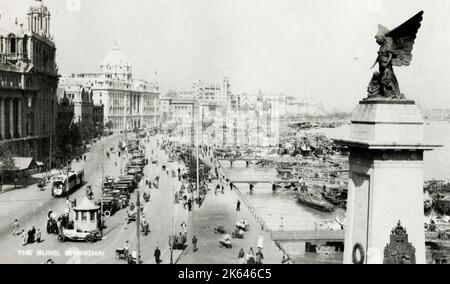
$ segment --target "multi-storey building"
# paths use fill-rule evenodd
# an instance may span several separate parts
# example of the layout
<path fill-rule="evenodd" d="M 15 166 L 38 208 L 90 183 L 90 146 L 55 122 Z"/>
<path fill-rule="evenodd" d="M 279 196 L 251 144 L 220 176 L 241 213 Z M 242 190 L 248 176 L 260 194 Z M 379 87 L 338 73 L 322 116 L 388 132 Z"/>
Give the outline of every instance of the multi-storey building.
<path fill-rule="evenodd" d="M 198 120 L 197 116 L 198 110 L 198 103 L 194 100 L 188 100 L 174 99 L 170 101 L 170 120 L 169 125 L 173 125 L 177 126 L 173 130 L 172 135 L 178 138 L 178 142 L 191 145 L 195 143 L 195 124 Z"/>
<path fill-rule="evenodd" d="M 93 118 L 93 125 L 95 132 L 96 135 L 101 134 L 103 134 L 104 126 L 104 106 L 102 105 L 94 105 L 93 108 L 92 112 Z"/>
<path fill-rule="evenodd" d="M 62 79 L 58 87 L 63 89 L 63 92 L 58 92 L 58 102 L 62 99 L 68 99 L 69 103 L 74 105 L 74 114 L 75 112 L 74 122 L 79 126 L 80 130 L 83 135 L 83 139 L 87 139 L 91 138 L 95 135 L 94 131 L 93 110 L 94 107 L 93 102 L 93 92 L 92 88 L 88 85 L 78 84 L 74 82 L 67 82 Z"/>
<path fill-rule="evenodd" d="M 229 78 L 225 77 L 222 82 L 216 83 L 207 83 L 200 81 L 194 83 L 192 88 L 194 95 L 194 99 L 200 103 L 226 105 L 231 94 L 231 84 Z"/>
<path fill-rule="evenodd" d="M 97 73 L 91 73 L 71 74 L 64 77 L 65 81 L 77 82 L 86 85 L 90 85 L 92 89 L 94 105 L 104 105 L 104 124 L 111 120 L 116 130 L 155 127 L 159 126 L 159 96 L 160 92 L 157 84 L 148 82 L 143 80 L 137 80 L 133 78 L 131 65 L 124 53 L 116 45 L 105 57 L 100 65 L 101 72 Z"/>
<path fill-rule="evenodd" d="M 46 6 L 44 6 L 41 0 L 36 0 L 27 13 L 27 22 L 25 26 L 17 22 L 10 28 L 0 29 L 0 143 L 6 145 L 14 155 L 41 159 L 49 154 L 50 146 L 50 140 L 55 131 L 56 103 L 56 94 L 58 82 L 58 74 L 55 59 L 56 47 L 50 32 L 50 14 Z"/>

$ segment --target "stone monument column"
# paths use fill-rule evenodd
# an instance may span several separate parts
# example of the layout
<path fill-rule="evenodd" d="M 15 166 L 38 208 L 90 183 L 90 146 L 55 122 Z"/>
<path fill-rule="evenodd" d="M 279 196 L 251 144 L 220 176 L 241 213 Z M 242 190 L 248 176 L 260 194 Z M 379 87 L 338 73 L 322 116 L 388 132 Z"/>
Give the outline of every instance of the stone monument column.
<path fill-rule="evenodd" d="M 425 263 L 425 245 L 423 191 L 423 159 L 424 151 L 440 146 L 424 142 L 423 126 L 424 122 L 421 112 L 414 101 L 403 99 L 380 99 L 361 100 L 352 115 L 351 133 L 349 138 L 334 140 L 339 144 L 346 146 L 350 149 L 349 166 L 349 192 L 345 230 L 345 240 L 344 263 L 355 263 L 382 264 L 385 256 L 385 248 L 389 242 L 392 230 L 400 220 L 409 235 L 409 241 L 416 250 L 412 253 L 416 263 Z"/>

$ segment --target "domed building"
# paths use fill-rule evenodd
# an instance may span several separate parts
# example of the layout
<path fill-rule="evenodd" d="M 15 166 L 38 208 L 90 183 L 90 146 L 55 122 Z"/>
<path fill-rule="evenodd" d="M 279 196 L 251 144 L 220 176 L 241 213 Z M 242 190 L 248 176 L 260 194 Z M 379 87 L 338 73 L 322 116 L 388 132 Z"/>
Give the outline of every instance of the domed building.
<path fill-rule="evenodd" d="M 39 160 L 48 157 L 50 140 L 55 132 L 56 95 L 58 80 L 58 71 L 55 59 L 56 47 L 50 32 L 50 12 L 41 0 L 35 0 L 29 9 L 27 15 L 27 24 L 19 23 L 17 19 L 12 23 L 1 22 L 0 33 L 0 144 L 5 145 L 14 155 L 22 157 L 32 157 Z"/>
<path fill-rule="evenodd" d="M 120 80 L 132 80 L 132 68 L 130 63 L 128 59 L 125 55 L 119 48 L 116 44 L 111 51 L 109 51 L 101 63 L 100 67 L 103 73 L 109 73 L 113 75 L 113 79 Z"/>
<path fill-rule="evenodd" d="M 93 95 L 93 101 L 94 105 L 104 105 L 103 119 L 104 125 L 112 124 L 114 130 L 118 131 L 127 129 L 128 130 L 155 127 L 159 124 L 159 111 L 158 111 L 160 91 L 158 85 L 147 81 L 133 78 L 132 70 L 132 66 L 126 55 L 122 52 L 116 42 L 113 47 L 105 56 L 100 64 L 100 73 L 91 73 L 71 74 L 62 78 L 66 86 L 73 84 L 85 84 L 91 87 Z"/>

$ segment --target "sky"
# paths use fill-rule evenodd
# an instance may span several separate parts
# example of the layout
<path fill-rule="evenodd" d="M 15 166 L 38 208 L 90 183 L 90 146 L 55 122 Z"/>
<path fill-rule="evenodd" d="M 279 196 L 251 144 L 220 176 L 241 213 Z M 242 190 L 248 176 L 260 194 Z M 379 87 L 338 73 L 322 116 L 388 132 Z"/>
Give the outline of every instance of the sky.
<path fill-rule="evenodd" d="M 57 62 L 61 74 L 99 71 L 99 63 L 116 42 L 132 63 L 135 77 L 158 82 L 163 92 L 173 90 L 189 90 L 194 81 L 219 82 L 226 76 L 230 78 L 233 92 L 257 93 L 259 89 L 267 93 L 275 93 L 317 99 L 330 109 L 350 110 L 367 94 L 366 90 L 372 74 L 371 66 L 375 60 L 378 48 L 374 38 L 380 23 L 391 30 L 424 9 L 424 18 L 415 43 L 411 66 L 395 68 L 402 93 L 425 108 L 450 108 L 450 0 L 246 0 L 42 0 L 51 12 L 51 28 L 57 47 Z M 0 0 L 0 27 L 8 27 L 17 16 L 19 22 L 26 23 L 26 12 L 34 0 Z"/>

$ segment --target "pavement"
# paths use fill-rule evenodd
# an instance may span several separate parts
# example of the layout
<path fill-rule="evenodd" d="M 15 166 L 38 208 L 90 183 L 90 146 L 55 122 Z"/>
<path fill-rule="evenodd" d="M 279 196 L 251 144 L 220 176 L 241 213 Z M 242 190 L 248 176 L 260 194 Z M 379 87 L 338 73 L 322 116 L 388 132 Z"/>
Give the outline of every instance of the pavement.
<path fill-rule="evenodd" d="M 278 247 L 271 239 L 270 233 L 263 230 L 260 225 L 254 218 L 249 207 L 246 207 L 242 201 L 240 211 L 236 211 L 236 204 L 239 197 L 237 190 L 230 190 L 229 186 L 224 185 L 225 190 L 223 194 L 219 192 L 215 195 L 214 190 L 215 186 L 221 181 L 213 180 L 211 184 L 208 184 L 210 189 L 205 197 L 205 199 L 200 208 L 196 205 L 189 215 L 187 224 L 188 232 L 189 247 L 179 260 L 180 264 L 238 264 L 238 254 L 241 248 L 247 253 L 251 246 L 256 254 L 257 251 L 257 242 L 260 234 L 263 238 L 263 250 L 264 258 L 263 263 L 268 264 L 280 264 L 283 256 L 283 252 Z M 245 233 L 244 239 L 232 238 L 232 248 L 230 249 L 220 247 L 219 244 L 222 234 L 216 234 L 214 229 L 219 226 L 223 226 L 230 235 L 234 230 L 236 222 L 246 218 L 250 226 L 250 230 Z M 198 249 L 195 253 L 192 248 L 191 240 L 194 235 L 198 238 L 197 245 Z"/>

